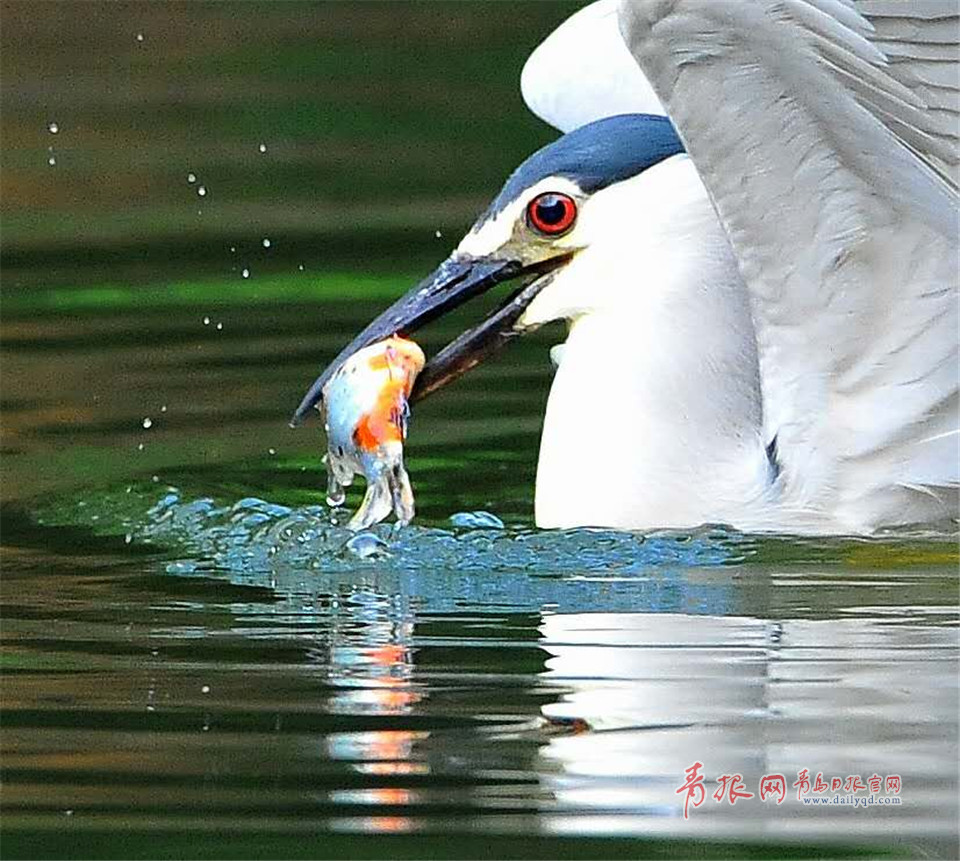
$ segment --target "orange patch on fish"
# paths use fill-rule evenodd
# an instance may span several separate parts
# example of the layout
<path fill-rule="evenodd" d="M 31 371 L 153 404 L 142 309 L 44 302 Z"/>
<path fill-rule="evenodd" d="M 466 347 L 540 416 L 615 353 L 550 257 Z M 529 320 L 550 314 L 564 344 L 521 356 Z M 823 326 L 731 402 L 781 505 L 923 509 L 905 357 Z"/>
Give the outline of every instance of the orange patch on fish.
<path fill-rule="evenodd" d="M 361 450 L 371 452 L 387 442 L 402 442 L 404 438 L 402 415 L 416 375 L 423 366 L 424 358 L 421 349 L 412 342 L 394 337 L 387 342 L 383 351 L 370 357 L 366 363 L 372 372 L 387 372 L 388 377 L 377 395 L 376 402 L 372 409 L 361 416 L 353 433 L 353 442 Z"/>

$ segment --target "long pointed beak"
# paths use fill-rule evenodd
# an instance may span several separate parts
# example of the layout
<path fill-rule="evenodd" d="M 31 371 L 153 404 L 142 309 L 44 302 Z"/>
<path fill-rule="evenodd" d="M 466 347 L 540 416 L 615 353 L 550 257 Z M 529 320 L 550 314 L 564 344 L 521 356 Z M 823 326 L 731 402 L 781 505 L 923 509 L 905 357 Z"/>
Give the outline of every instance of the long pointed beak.
<path fill-rule="evenodd" d="M 321 402 L 324 387 L 343 362 L 360 349 L 396 334 L 408 335 L 440 316 L 502 282 L 516 278 L 524 279 L 503 305 L 475 328 L 463 334 L 428 362 L 417 381 L 412 396 L 414 400 L 423 397 L 470 369 L 518 332 L 514 327 L 526 307 L 547 281 L 543 276 L 568 260 L 567 255 L 530 265 L 513 259 L 478 258 L 455 254 L 443 262 L 432 274 L 379 315 L 348 344 L 312 384 L 292 417 L 291 426 L 299 424 L 310 410 Z"/>

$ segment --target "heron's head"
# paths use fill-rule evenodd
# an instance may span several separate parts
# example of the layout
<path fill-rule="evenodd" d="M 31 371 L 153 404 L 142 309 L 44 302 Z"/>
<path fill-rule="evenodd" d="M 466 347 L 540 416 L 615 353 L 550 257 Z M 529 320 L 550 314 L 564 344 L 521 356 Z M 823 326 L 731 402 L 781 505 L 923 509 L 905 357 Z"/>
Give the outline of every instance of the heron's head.
<path fill-rule="evenodd" d="M 293 417 L 296 424 L 320 400 L 325 383 L 348 356 L 366 346 L 395 334 L 410 335 L 425 324 L 506 280 L 516 286 L 499 308 L 428 361 L 412 395 L 419 398 L 464 373 L 512 337 L 551 320 L 576 317 L 609 300 L 609 286 L 597 283 L 598 260 L 609 273 L 624 265 L 642 265 L 633 258 L 643 226 L 658 201 L 644 198 L 640 182 L 649 169 L 684 150 L 671 121 L 662 116 L 627 114 L 599 120 L 567 134 L 532 155 L 517 169 L 451 255 L 427 278 L 378 316 L 345 348 L 313 384 Z M 615 285 L 623 279 L 612 278 L 606 284 Z"/>

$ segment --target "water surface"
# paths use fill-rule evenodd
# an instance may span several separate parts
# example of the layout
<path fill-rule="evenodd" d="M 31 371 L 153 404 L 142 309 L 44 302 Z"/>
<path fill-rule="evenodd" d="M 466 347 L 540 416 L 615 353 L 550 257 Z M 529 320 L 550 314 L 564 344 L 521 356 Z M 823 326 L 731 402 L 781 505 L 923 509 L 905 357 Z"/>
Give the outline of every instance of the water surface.
<path fill-rule="evenodd" d="M 377 527 L 383 545 L 369 556 L 351 550 L 340 517 L 324 508 L 317 428 L 289 431 L 283 422 L 320 362 L 368 318 L 378 303 L 332 301 L 295 307 L 283 303 L 212 306 L 208 325 L 194 306 L 81 313 L 75 308 L 3 320 L 6 423 L 3 602 L 4 844 L 8 855 L 198 856 L 476 855 L 481 837 L 505 857 L 535 854 L 684 856 L 695 850 L 717 853 L 885 853 L 950 857 L 956 854 L 957 630 L 955 547 L 952 539 L 760 540 L 709 527 L 690 533 L 539 532 L 531 524 L 532 482 L 540 413 L 550 375 L 545 338 L 524 345 L 415 411 L 409 458 L 422 516 L 406 531 Z M 706 800 L 685 822 L 677 789 L 691 763 L 701 760 L 711 793 L 720 774 L 738 772 L 751 792 L 764 774 L 842 776 L 900 775 L 901 805 L 858 809 L 802 805 L 791 786 L 784 802 Z M 487 508 L 507 523 L 503 530 L 455 528 L 450 514 Z"/>

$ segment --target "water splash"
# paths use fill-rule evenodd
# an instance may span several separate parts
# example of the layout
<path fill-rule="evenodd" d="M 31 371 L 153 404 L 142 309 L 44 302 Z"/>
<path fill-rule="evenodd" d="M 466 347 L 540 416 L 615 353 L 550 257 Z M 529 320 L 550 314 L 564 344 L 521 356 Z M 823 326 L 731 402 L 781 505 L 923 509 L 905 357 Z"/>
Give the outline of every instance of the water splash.
<path fill-rule="evenodd" d="M 467 605 L 539 609 L 546 607 L 603 610 L 641 606 L 658 611 L 722 612 L 730 596 L 730 576 L 725 565 L 743 559 L 750 545 L 739 535 L 717 531 L 697 533 L 648 535 L 589 529 L 546 531 L 524 528 L 439 528 L 414 524 L 400 529 L 386 523 L 356 535 L 346 529 L 343 513 L 318 504 L 292 508 L 249 496 L 230 505 L 219 505 L 209 498 L 185 500 L 172 488 L 131 529 L 138 543 L 175 547 L 176 558 L 165 565 L 168 575 L 223 577 L 236 584 L 270 588 L 288 602 L 370 583 L 386 593 L 415 597 L 421 607 L 439 611 Z"/>

